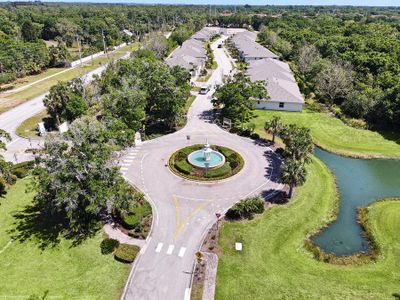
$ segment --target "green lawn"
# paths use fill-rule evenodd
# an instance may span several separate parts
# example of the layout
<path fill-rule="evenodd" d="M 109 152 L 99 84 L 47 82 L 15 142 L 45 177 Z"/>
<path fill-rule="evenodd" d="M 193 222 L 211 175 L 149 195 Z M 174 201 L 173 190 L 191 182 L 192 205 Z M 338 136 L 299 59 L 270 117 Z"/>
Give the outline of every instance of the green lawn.
<path fill-rule="evenodd" d="M 44 71 L 38 74 L 26 76 L 27 77 L 20 78 L 10 83 L 9 83 L 2 85 L 3 90 L 4 89 L 14 89 L 28 84 L 37 81 L 46 77 L 60 72 L 66 69 L 62 68 L 49 68 Z"/>
<path fill-rule="evenodd" d="M 304 246 L 305 237 L 330 221 L 337 199 L 334 178 L 328 169 L 320 160 L 314 158 L 309 167 L 309 174 L 306 184 L 298 189 L 293 201 L 288 204 L 275 207 L 251 221 L 224 223 L 221 230 L 219 243 L 221 248 L 217 279 L 216 299 L 249 299 L 253 300 L 258 299 L 394 299 L 391 293 L 400 293 L 400 221 L 400 202 L 393 200 L 373 203 L 368 213 L 368 223 L 381 248 L 382 255 L 376 263 L 359 266 L 344 266 L 332 265 L 315 260 Z M 243 252 L 236 252 L 233 245 L 238 241 L 243 243 Z"/>
<path fill-rule="evenodd" d="M 47 111 L 45 110 L 29 118 L 24 121 L 17 127 L 16 132 L 19 136 L 26 138 L 30 138 L 34 139 L 39 137 L 39 132 L 37 128 L 38 127 L 38 123 L 43 121 L 43 117 L 44 118 L 48 117 Z"/>
<path fill-rule="evenodd" d="M 80 66 L 71 69 L 61 74 L 55 76 L 18 92 L 7 94 L 0 95 L 0 113 L 8 110 L 20 104 L 45 93 L 54 85 L 61 81 L 68 81 L 74 78 L 82 76 L 87 73 L 107 63 L 111 60 L 117 59 L 121 57 L 128 51 L 133 51 L 139 47 L 139 43 L 133 43 L 117 50 L 111 53 L 107 56 L 101 56 Z"/>
<path fill-rule="evenodd" d="M 15 229 L 19 221 L 14 215 L 23 211 L 32 201 L 33 193 L 24 193 L 30 179 L 24 179 L 18 181 L 9 191 L 5 197 L 0 199 L 0 299 L 26 299 L 33 295 L 38 297 L 34 299 L 50 298 L 65 299 L 118 299 L 123 288 L 129 271 L 129 266 L 118 262 L 110 255 L 101 255 L 99 245 L 102 238 L 102 232 L 82 244 L 74 247 L 71 242 L 62 238 L 58 245 L 41 250 L 36 240 L 32 238 L 22 242 L 10 240 L 13 234 L 11 230 Z M 48 297 L 42 297 L 47 293 Z"/>
<path fill-rule="evenodd" d="M 345 125 L 342 121 L 325 113 L 318 113 L 305 110 L 302 112 L 281 112 L 262 110 L 256 110 L 257 117 L 253 121 L 256 125 L 256 132 L 265 137 L 264 125 L 265 121 L 275 115 L 279 115 L 286 124 L 292 123 L 309 128 L 310 128 L 313 139 L 315 144 L 326 150 L 343 155 L 358 157 L 377 157 L 400 158 L 400 134 L 390 133 L 379 133 L 368 130 L 358 129 Z"/>

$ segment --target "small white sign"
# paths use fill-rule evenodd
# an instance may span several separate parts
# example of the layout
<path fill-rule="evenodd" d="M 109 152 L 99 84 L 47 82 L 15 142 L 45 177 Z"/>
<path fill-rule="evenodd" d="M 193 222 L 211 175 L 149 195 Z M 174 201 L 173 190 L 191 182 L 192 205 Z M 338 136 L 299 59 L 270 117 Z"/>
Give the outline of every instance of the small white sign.
<path fill-rule="evenodd" d="M 59 127 L 59 131 L 60 133 L 64 133 L 68 131 L 68 124 L 69 123 L 66 122 L 62 123 Z"/>
<path fill-rule="evenodd" d="M 46 129 L 44 125 L 44 122 L 39 122 L 38 125 L 39 134 L 40 136 L 44 136 L 46 133 Z"/>
<path fill-rule="evenodd" d="M 242 243 L 236 242 L 235 245 L 235 250 L 238 251 L 242 251 Z"/>

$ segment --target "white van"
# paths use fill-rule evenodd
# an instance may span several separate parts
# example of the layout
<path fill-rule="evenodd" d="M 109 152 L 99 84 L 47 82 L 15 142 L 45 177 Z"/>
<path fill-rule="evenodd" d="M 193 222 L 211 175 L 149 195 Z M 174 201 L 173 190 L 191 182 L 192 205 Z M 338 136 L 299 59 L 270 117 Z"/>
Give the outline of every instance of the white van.
<path fill-rule="evenodd" d="M 199 93 L 200 94 L 204 95 L 207 94 L 210 90 L 210 86 L 208 85 L 203 85 L 200 90 Z"/>

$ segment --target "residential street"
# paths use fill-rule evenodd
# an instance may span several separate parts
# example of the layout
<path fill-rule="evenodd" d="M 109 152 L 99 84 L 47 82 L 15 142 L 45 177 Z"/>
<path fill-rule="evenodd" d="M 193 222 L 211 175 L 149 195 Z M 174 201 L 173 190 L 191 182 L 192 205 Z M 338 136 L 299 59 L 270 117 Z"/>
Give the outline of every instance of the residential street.
<path fill-rule="evenodd" d="M 216 221 L 216 213 L 223 213 L 236 202 L 248 196 L 260 193 L 267 197 L 283 187 L 275 181 L 280 161 L 267 146 L 258 144 L 252 140 L 228 133 L 213 123 L 210 114 L 212 107 L 210 100 L 214 88 L 206 95 L 198 95 L 188 113 L 188 123 L 182 130 L 144 143 L 140 146 L 129 150 L 124 160 L 131 163 L 123 169 L 126 179 L 146 194 L 153 207 L 154 220 L 152 233 L 137 260 L 130 276 L 123 299 L 152 299 L 188 299 L 190 294 L 191 277 L 195 260 L 195 256 L 209 227 Z M 198 143 L 204 144 L 207 140 L 211 143 L 229 147 L 240 153 L 246 162 L 243 170 L 233 177 L 220 182 L 206 183 L 199 183 L 183 179 L 171 173 L 166 165 L 170 155 L 179 148 Z M 213 86 L 222 82 L 223 76 L 229 74 L 232 68 L 229 59 L 223 49 L 216 47 L 227 37 L 223 37 L 211 45 L 218 65 L 209 81 Z"/>

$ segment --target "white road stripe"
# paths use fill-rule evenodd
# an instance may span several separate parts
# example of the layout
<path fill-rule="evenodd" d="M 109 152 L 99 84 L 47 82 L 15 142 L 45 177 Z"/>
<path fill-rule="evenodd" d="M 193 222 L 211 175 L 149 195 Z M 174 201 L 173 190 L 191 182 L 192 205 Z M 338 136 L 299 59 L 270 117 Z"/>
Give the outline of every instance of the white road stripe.
<path fill-rule="evenodd" d="M 186 249 L 185 247 L 181 247 L 178 255 L 179 257 L 183 257 L 185 253 Z"/>
<path fill-rule="evenodd" d="M 126 159 L 125 158 L 124 163 L 131 163 L 135 160 L 133 159 Z"/>
<path fill-rule="evenodd" d="M 121 167 L 120 169 L 121 171 L 125 171 L 129 169 L 128 167 Z"/>
<path fill-rule="evenodd" d="M 190 300 L 191 290 L 190 288 L 186 288 L 185 291 L 184 300 Z"/>
<path fill-rule="evenodd" d="M 171 255 L 174 249 L 174 245 L 169 245 L 168 249 L 167 250 L 167 255 Z"/>
<path fill-rule="evenodd" d="M 158 243 L 158 244 L 155 251 L 158 253 L 161 252 L 163 245 L 163 243 Z"/>
<path fill-rule="evenodd" d="M 121 163 L 118 165 L 123 166 L 129 166 L 132 164 L 128 163 Z"/>
<path fill-rule="evenodd" d="M 126 158 L 129 159 L 133 159 L 137 156 L 135 155 L 127 155 Z"/>

